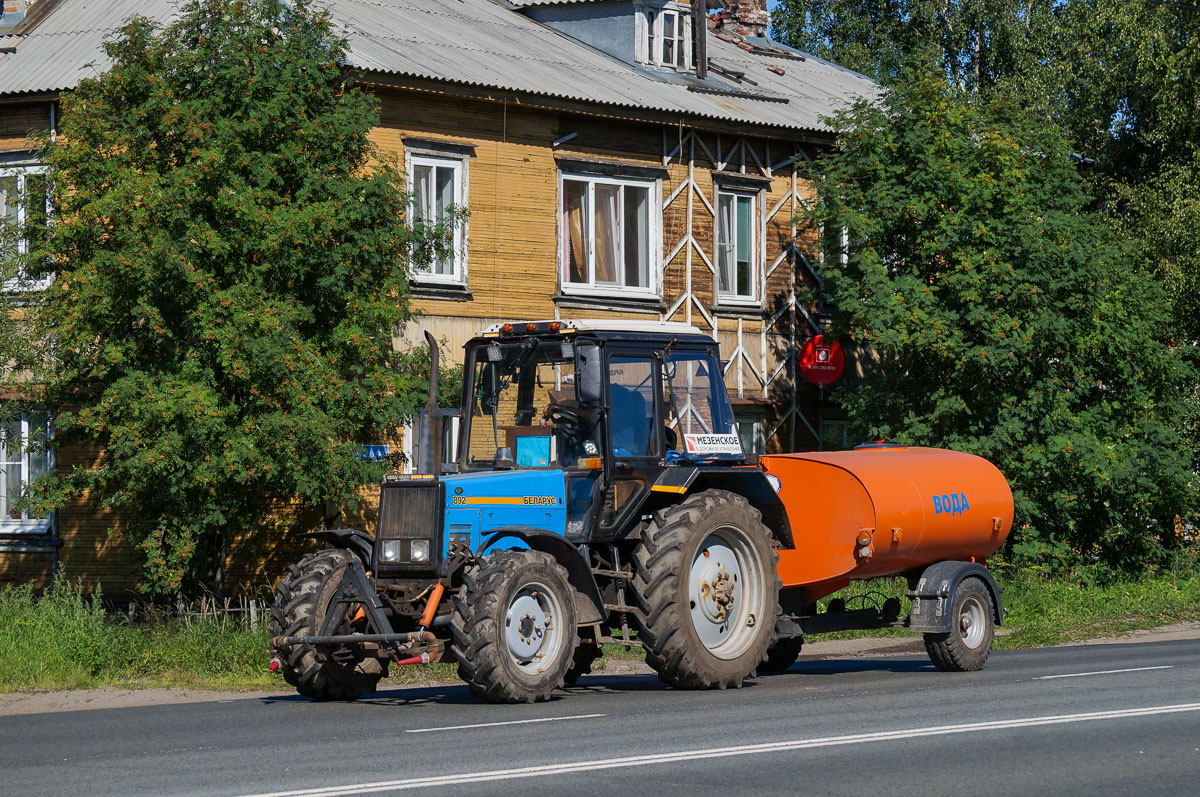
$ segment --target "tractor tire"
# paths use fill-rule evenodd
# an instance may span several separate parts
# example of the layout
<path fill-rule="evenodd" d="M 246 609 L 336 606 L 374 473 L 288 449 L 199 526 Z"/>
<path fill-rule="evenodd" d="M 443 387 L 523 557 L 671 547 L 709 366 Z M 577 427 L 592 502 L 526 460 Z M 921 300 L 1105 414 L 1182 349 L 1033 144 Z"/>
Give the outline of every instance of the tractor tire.
<path fill-rule="evenodd" d="M 572 663 L 564 677 L 565 685 L 575 685 L 580 677 L 591 673 L 593 663 L 602 656 L 602 650 L 596 643 L 590 640 L 584 640 L 575 649 Z"/>
<path fill-rule="evenodd" d="M 550 555 L 536 551 L 501 551 L 485 557 L 465 572 L 462 586 L 453 601 L 454 609 L 451 624 L 454 656 L 458 662 L 458 673 L 476 696 L 493 703 L 530 703 L 547 700 L 556 688 L 563 686 L 578 643 L 575 591 L 565 570 Z"/>
<path fill-rule="evenodd" d="M 321 701 L 353 701 L 366 692 L 373 691 L 379 680 L 387 675 L 387 662 L 368 654 L 374 649 L 366 646 L 327 646 L 295 645 L 282 656 L 281 674 L 301 695 Z M 309 636 L 319 632 L 330 604 L 353 554 L 343 549 L 331 549 L 308 554 L 289 568 L 288 574 L 278 586 L 272 609 L 272 636 Z M 351 629 L 347 621 L 335 633 L 349 633 Z"/>
<path fill-rule="evenodd" d="M 761 672 L 782 672 L 791 667 L 797 660 L 803 646 L 804 637 L 795 637 L 778 640 L 768 648 L 766 659 L 757 669 Z"/>
<path fill-rule="evenodd" d="M 955 592 L 953 610 L 951 616 L 952 627 L 949 633 L 924 633 L 925 647 L 932 661 L 940 670 L 948 672 L 960 672 L 981 670 L 990 655 L 994 637 L 994 605 L 990 591 L 982 580 L 976 577 L 968 577 L 961 582 Z"/>
<path fill-rule="evenodd" d="M 681 503 L 656 512 L 652 523 L 644 530 L 633 556 L 634 576 L 631 587 L 638 608 L 634 615 L 639 637 L 646 649 L 646 661 L 666 684 L 685 689 L 738 688 L 755 673 L 774 640 L 780 582 L 777 571 L 778 555 L 760 515 L 742 496 L 715 488 L 692 495 Z"/>

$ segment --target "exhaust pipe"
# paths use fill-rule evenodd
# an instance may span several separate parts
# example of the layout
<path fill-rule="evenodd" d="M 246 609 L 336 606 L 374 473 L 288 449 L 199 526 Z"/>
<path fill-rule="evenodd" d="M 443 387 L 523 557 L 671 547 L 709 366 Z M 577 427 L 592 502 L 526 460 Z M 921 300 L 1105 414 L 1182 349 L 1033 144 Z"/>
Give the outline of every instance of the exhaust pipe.
<path fill-rule="evenodd" d="M 437 344 L 431 333 L 425 330 L 424 335 L 430 349 L 430 374 L 429 391 L 424 413 L 424 421 L 420 427 L 418 439 L 419 458 L 417 464 L 418 473 L 440 475 L 440 413 L 437 399 L 439 374 L 439 352 Z"/>

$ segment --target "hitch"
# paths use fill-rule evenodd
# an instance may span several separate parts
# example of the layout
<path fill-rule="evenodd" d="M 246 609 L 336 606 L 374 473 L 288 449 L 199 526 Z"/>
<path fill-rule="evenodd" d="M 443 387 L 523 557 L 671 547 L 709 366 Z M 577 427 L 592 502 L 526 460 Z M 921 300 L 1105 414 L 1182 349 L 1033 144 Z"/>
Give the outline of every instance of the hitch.
<path fill-rule="evenodd" d="M 440 660 L 443 650 L 442 644 L 431 631 L 425 629 L 409 632 L 395 632 L 383 611 L 383 604 L 371 586 L 360 559 L 351 558 L 349 565 L 345 570 L 338 588 L 326 611 L 325 617 L 317 634 L 300 636 L 277 636 L 270 640 L 271 650 L 284 655 L 292 646 L 327 646 L 381 644 L 385 656 L 398 664 L 426 663 Z M 332 634 L 340 626 L 353 607 L 353 621 L 365 620 L 369 633 Z M 436 611 L 437 601 L 432 599 L 426 610 L 427 616 Z M 283 665 L 277 656 L 271 663 L 273 673 Z M 434 596 L 439 600 L 444 588 L 439 584 Z M 405 650 L 400 648 L 407 645 L 413 646 Z M 435 626 L 441 623 L 431 622 Z"/>

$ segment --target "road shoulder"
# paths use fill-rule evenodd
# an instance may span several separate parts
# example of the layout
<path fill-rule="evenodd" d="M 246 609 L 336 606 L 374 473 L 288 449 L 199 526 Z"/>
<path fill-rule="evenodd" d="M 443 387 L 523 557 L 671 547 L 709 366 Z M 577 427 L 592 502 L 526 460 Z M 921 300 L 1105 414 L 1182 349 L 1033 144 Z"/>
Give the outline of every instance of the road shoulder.
<path fill-rule="evenodd" d="M 0 694 L 0 716 L 24 715 L 98 709 L 108 709 L 268 698 L 294 694 L 291 690 L 277 690 L 242 692 L 212 691 L 193 689 L 134 689 L 115 687 L 104 687 L 96 689 Z M 806 644 L 800 661 L 904 655 L 924 652 L 923 641 L 919 636 L 820 641 Z M 1125 634 L 1067 643 L 1065 646 L 1153 642 L 1192 639 L 1200 639 L 1200 622 L 1186 622 L 1150 629 L 1137 630 Z M 642 661 L 612 660 L 603 674 L 609 675 L 651 674 L 651 670 Z"/>

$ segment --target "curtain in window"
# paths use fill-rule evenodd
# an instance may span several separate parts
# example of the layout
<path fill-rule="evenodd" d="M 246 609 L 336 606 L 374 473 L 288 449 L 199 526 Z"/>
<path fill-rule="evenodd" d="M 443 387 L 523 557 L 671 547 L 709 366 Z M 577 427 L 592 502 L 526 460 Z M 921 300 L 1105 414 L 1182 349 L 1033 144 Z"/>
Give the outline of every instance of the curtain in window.
<path fill-rule="evenodd" d="M 728 293 L 733 290 L 736 252 L 735 242 L 734 211 L 734 196 L 729 194 L 721 194 L 718 199 L 717 265 L 718 269 L 718 290 L 723 293 Z"/>
<path fill-rule="evenodd" d="M 629 287 L 649 288 L 649 189 L 624 186 L 624 205 L 625 285 Z"/>
<path fill-rule="evenodd" d="M 18 214 L 17 176 L 1 176 L 0 181 L 0 223 L 4 223 L 15 227 L 19 221 Z M 10 239 L 5 244 L 7 251 L 0 251 L 0 255 L 13 255 L 14 240 Z"/>
<path fill-rule="evenodd" d="M 432 167 L 425 165 L 415 165 L 413 169 L 414 189 L 415 197 L 414 218 L 421 221 L 432 222 L 433 190 Z"/>
<path fill-rule="evenodd" d="M 21 519 L 20 513 L 15 510 L 14 506 L 20 497 L 23 478 L 21 420 L 18 416 L 0 425 L 0 519 Z"/>
<path fill-rule="evenodd" d="M 597 184 L 594 186 L 595 208 L 594 226 L 595 244 L 594 282 L 599 283 L 617 283 L 621 234 L 620 219 L 620 200 L 621 186 Z"/>
<path fill-rule="evenodd" d="M 737 200 L 737 270 L 736 293 L 740 296 L 752 296 L 751 276 L 752 268 L 752 241 L 753 201 L 751 197 L 739 196 Z"/>
<path fill-rule="evenodd" d="M 565 282 L 587 283 L 586 263 L 587 251 L 585 235 L 585 220 L 587 216 L 587 184 L 579 181 L 564 180 L 564 216 L 563 229 L 565 237 L 563 263 L 564 271 L 563 278 Z"/>

